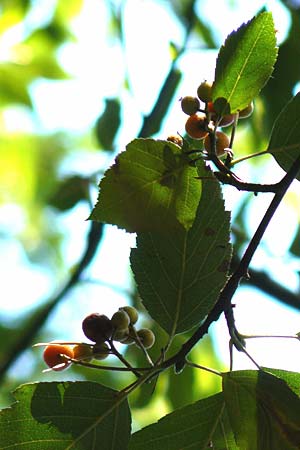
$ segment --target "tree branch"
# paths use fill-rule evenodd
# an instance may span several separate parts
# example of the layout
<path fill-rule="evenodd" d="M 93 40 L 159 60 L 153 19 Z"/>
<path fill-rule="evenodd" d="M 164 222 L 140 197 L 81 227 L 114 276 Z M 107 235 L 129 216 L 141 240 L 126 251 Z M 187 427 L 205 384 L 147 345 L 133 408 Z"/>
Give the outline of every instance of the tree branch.
<path fill-rule="evenodd" d="M 163 370 L 173 365 L 183 367 L 185 363 L 185 358 L 192 349 L 198 342 L 208 331 L 211 324 L 218 319 L 223 312 L 225 313 L 230 333 L 236 332 L 231 302 L 233 296 L 242 278 L 247 277 L 249 264 L 259 244 L 262 237 L 274 214 L 290 185 L 296 176 L 300 168 L 300 157 L 295 160 L 290 169 L 278 184 L 278 190 L 274 196 L 266 212 L 247 248 L 238 266 L 229 279 L 221 293 L 217 302 L 205 320 L 188 340 L 184 343 L 179 351 L 174 355 L 165 361 L 161 366 Z M 234 338 L 238 338 L 238 334 L 234 333 Z"/>

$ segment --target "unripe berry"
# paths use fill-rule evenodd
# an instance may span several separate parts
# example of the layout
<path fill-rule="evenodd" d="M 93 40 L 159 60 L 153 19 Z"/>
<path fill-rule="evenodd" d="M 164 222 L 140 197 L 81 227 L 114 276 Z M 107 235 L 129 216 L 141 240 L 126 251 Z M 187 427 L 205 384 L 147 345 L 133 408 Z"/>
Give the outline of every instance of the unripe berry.
<path fill-rule="evenodd" d="M 80 360 L 88 362 L 93 358 L 93 350 L 91 346 L 83 344 L 78 344 L 73 347 L 74 360 L 75 359 Z"/>
<path fill-rule="evenodd" d="M 133 337 L 128 334 L 127 337 L 126 337 L 120 342 L 123 344 L 129 345 L 135 342 Z"/>
<path fill-rule="evenodd" d="M 200 100 L 206 103 L 211 101 L 212 99 L 212 84 L 207 81 L 203 81 L 199 86 L 197 90 L 197 94 Z"/>
<path fill-rule="evenodd" d="M 111 322 L 114 330 L 121 331 L 127 330 L 129 326 L 130 322 L 130 320 L 129 316 L 125 310 L 120 310 L 113 314 L 113 315 L 111 319 Z"/>
<path fill-rule="evenodd" d="M 206 120 L 206 116 L 203 114 L 195 114 L 190 116 L 187 120 L 185 125 L 185 129 L 188 134 L 191 138 L 198 139 L 203 139 L 208 133 L 206 130 L 207 121 Z"/>
<path fill-rule="evenodd" d="M 112 324 L 109 318 L 105 315 L 101 315 L 97 313 L 92 313 L 85 318 L 82 323 L 82 328 L 84 333 L 87 338 L 94 342 L 100 343 L 105 341 L 112 336 L 113 328 Z"/>
<path fill-rule="evenodd" d="M 200 102 L 198 98 L 190 96 L 186 96 L 181 99 L 181 107 L 183 112 L 188 115 L 192 115 L 194 114 L 199 110 L 200 106 Z"/>
<path fill-rule="evenodd" d="M 121 330 L 116 329 L 113 334 L 113 340 L 124 343 L 122 342 L 125 340 L 126 340 L 129 334 L 129 328 Z"/>
<path fill-rule="evenodd" d="M 227 135 L 224 133 L 220 131 L 216 131 L 215 140 L 216 138 L 216 152 L 217 156 L 221 156 L 225 154 L 224 149 L 229 147 L 230 141 Z M 204 146 L 205 150 L 209 153 L 211 153 L 211 140 L 209 135 L 205 138 L 204 142 Z"/>
<path fill-rule="evenodd" d="M 139 330 L 138 329 L 137 334 L 141 342 L 145 348 L 149 348 L 153 346 L 155 341 L 155 336 L 153 332 L 149 329 L 143 328 Z"/>
<path fill-rule="evenodd" d="M 93 347 L 93 357 L 98 360 L 103 360 L 107 358 L 109 356 L 110 352 L 109 346 L 104 342 L 97 344 Z"/>
<path fill-rule="evenodd" d="M 246 118 L 250 116 L 253 112 L 254 109 L 254 105 L 252 101 L 248 106 L 240 111 L 239 112 L 239 118 Z"/>
<path fill-rule="evenodd" d="M 133 325 L 138 321 L 138 312 L 135 307 L 129 306 L 125 306 L 118 309 L 121 310 L 125 311 L 128 315 L 130 319 L 130 324 Z"/>
<path fill-rule="evenodd" d="M 61 371 L 69 367 L 71 363 L 70 361 L 66 361 L 61 355 L 65 355 L 73 359 L 73 348 L 67 345 L 57 344 L 52 344 L 46 346 L 43 353 L 43 357 L 46 364 L 55 371 Z M 58 365 L 61 367 L 54 367 Z"/>

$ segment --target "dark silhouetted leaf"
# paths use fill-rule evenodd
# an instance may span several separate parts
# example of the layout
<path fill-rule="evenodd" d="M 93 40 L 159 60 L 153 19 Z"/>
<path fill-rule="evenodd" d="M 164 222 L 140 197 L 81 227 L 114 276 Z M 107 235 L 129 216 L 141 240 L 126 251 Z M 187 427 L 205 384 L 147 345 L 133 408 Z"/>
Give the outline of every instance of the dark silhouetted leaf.
<path fill-rule="evenodd" d="M 298 9 L 291 12 L 291 26 L 286 40 L 280 45 L 277 59 L 272 76 L 267 84 L 262 91 L 262 95 L 265 100 L 264 105 L 265 110 L 263 128 L 266 137 L 269 137 L 271 129 L 277 117 L 287 102 L 292 98 L 295 85 L 300 81 L 300 48 L 299 44 L 300 26 L 300 10 Z"/>
<path fill-rule="evenodd" d="M 88 199 L 88 190 L 89 182 L 87 179 L 77 175 L 76 175 L 63 179 L 58 186 L 56 191 L 49 200 L 49 204 L 62 211 L 68 210 L 76 205 L 79 201 Z"/>
<path fill-rule="evenodd" d="M 213 101 L 221 97 L 225 99 L 230 105 L 230 110 L 234 113 L 244 108 L 256 97 L 271 75 L 277 54 L 274 24 L 271 13 L 266 12 L 260 14 L 247 23 L 242 25 L 238 30 L 231 33 L 227 38 L 219 53 L 216 66 L 213 93 Z M 222 114 L 224 111 L 217 111 Z"/>
<path fill-rule="evenodd" d="M 114 141 L 115 137 L 120 125 L 120 103 L 118 99 L 115 98 L 111 99 L 105 99 L 105 108 L 103 113 L 98 119 L 95 126 L 96 134 L 99 143 L 104 150 L 110 151 L 114 150 Z"/>
<path fill-rule="evenodd" d="M 113 224 L 130 232 L 147 231 L 153 231 L 168 232 L 174 229 L 189 229 L 193 223 L 201 193 L 201 182 L 196 178 L 197 174 L 196 168 L 191 166 L 188 159 L 177 145 L 167 141 L 157 141 L 150 139 L 136 139 L 127 146 L 126 151 L 117 156 L 115 163 L 106 173 L 100 184 L 100 192 L 97 203 L 90 217 L 91 219 Z"/>
<path fill-rule="evenodd" d="M 0 411 L 0 449 L 8 448 L 38 450 L 52 450 L 81 449 L 122 450 L 126 449 L 130 434 L 130 413 L 126 399 L 120 402 L 117 396 L 117 392 L 95 383 L 89 382 L 54 382 L 22 385 L 14 393 L 16 400 L 12 407 Z"/>
<path fill-rule="evenodd" d="M 199 323 L 207 314 L 215 302 L 227 279 L 227 271 L 230 260 L 231 250 L 229 243 L 229 213 L 225 211 L 224 205 L 219 184 L 211 172 L 205 169 L 202 162 L 199 173 L 203 186 L 201 199 L 193 227 L 189 230 L 170 230 L 168 234 L 152 233 L 138 233 L 137 238 L 137 248 L 131 251 L 131 264 L 140 295 L 145 306 L 152 317 L 172 336 L 187 330 Z"/>
<path fill-rule="evenodd" d="M 274 124 L 268 148 L 269 152 L 273 155 L 279 165 L 286 171 L 288 171 L 292 164 L 300 155 L 300 93 L 298 93 L 285 107 L 280 114 Z M 300 174 L 298 174 L 297 179 L 300 180 Z"/>

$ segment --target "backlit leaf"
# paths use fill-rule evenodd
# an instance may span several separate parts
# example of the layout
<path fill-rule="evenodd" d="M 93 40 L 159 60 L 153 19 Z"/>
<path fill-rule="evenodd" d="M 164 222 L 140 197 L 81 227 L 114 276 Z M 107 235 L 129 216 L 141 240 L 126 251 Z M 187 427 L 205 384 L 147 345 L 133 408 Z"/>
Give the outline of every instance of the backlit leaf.
<path fill-rule="evenodd" d="M 197 169 L 191 166 L 187 157 L 177 145 L 167 141 L 156 141 L 152 139 L 136 139 L 127 146 L 126 151 L 117 156 L 115 163 L 106 173 L 100 184 L 100 192 L 97 203 L 89 219 L 114 224 L 130 232 L 147 231 L 154 231 L 168 232 L 174 229 L 188 229 L 192 226 L 201 194 L 201 183 L 197 178 Z"/>
<path fill-rule="evenodd" d="M 269 152 L 273 155 L 279 165 L 286 171 L 288 171 L 292 164 L 300 155 L 300 93 L 298 93 L 285 107 L 279 115 L 274 124 L 268 148 Z M 298 174 L 297 179 L 300 180 L 300 174 Z"/>
<path fill-rule="evenodd" d="M 193 227 L 189 230 L 170 230 L 168 234 L 152 233 L 138 233 L 137 238 L 137 248 L 131 250 L 131 264 L 142 301 L 151 316 L 172 336 L 187 330 L 200 322 L 207 314 L 215 302 L 226 281 L 231 252 L 231 247 L 229 243 L 229 213 L 225 211 L 219 184 L 210 171 L 206 170 L 202 162 L 199 174 L 203 184 L 202 196 Z"/>
<path fill-rule="evenodd" d="M 121 403 L 117 396 L 117 392 L 95 383 L 89 382 L 54 382 L 52 383 L 43 383 L 27 384 L 20 387 L 13 393 L 17 401 L 9 408 L 0 411 L 0 449 L 8 448 L 38 450 L 64 450 L 68 449 L 81 450 L 87 449 L 116 450 L 125 450 L 130 434 L 130 413 L 126 400 Z"/>
<path fill-rule="evenodd" d="M 228 414 L 235 437 L 237 443 L 242 450 L 295 450 L 300 448 L 300 402 L 299 398 L 288 386 L 285 381 L 263 371 L 238 371 L 229 373 L 223 374 L 223 390 Z"/>
<path fill-rule="evenodd" d="M 274 24 L 271 13 L 266 12 L 260 14 L 230 34 L 221 48 L 218 56 L 215 73 L 215 79 L 213 91 L 213 102 L 218 98 L 224 98 L 230 105 L 231 112 L 236 112 L 244 108 L 256 97 L 271 75 L 277 54 Z"/>
<path fill-rule="evenodd" d="M 210 448 L 217 450 L 239 450 L 235 442 L 229 423 L 225 407 L 224 399 L 222 394 L 218 394 L 177 410 L 161 419 L 156 423 L 148 426 L 132 435 L 129 446 L 129 450 L 160 450 L 164 449 L 173 450 L 206 450 Z"/>

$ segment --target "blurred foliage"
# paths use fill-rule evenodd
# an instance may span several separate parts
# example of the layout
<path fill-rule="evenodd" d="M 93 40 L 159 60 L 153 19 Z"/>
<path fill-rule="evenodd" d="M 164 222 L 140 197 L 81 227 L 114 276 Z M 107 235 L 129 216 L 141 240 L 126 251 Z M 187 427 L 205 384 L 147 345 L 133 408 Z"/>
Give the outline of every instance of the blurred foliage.
<path fill-rule="evenodd" d="M 100 150 L 108 150 L 107 155 L 123 150 L 118 138 L 126 131 L 127 123 L 135 120 L 134 114 L 127 114 L 123 103 L 129 94 L 127 74 L 123 74 L 122 87 L 119 93 L 108 93 L 103 87 L 102 104 L 87 134 L 99 139 L 89 147 L 84 139 L 73 132 L 44 133 L 39 127 L 39 117 L 32 100 L 32 85 L 44 79 L 54 83 L 65 80 L 66 86 L 70 78 L 59 57 L 60 49 L 76 41 L 72 28 L 72 22 L 85 6 L 83 0 L 55 0 L 46 18 L 34 26 L 32 15 L 39 2 L 27 0 L 2 0 L 0 6 L 0 36 L 3 40 L 17 29 L 16 36 L 20 36 L 0 59 L 0 126 L 1 130 L 0 151 L 1 164 L 0 169 L 0 207 L 5 216 L 5 205 L 16 205 L 21 212 L 22 222 L 17 224 L 4 220 L 0 224 L 0 244 L 9 238 L 21 243 L 29 259 L 36 264 L 43 265 L 58 277 L 71 271 L 64 247 L 67 234 L 64 222 L 82 200 L 87 204 L 94 185 L 94 174 L 105 170 L 109 161 Z M 264 149 L 275 119 L 284 105 L 291 97 L 300 79 L 299 35 L 300 31 L 300 9 L 294 8 L 287 2 L 282 2 L 289 7 L 291 26 L 286 39 L 280 46 L 278 62 L 272 78 L 255 102 L 255 111 L 252 117 L 243 122 L 238 132 L 234 150 L 237 157 L 244 156 L 250 148 L 256 151 Z M 130 400 L 137 421 L 133 426 L 137 428 L 152 421 L 162 414 L 218 391 L 219 383 L 215 376 L 187 366 L 180 377 L 170 370 L 163 374 L 156 387 L 154 381 L 145 385 L 133 394 Z M 29 349 L 24 356 L 23 369 L 17 364 L 10 369 L 2 384 L 0 403 L 7 405 L 10 391 L 17 385 L 28 380 L 52 380 L 61 377 L 97 381 L 119 390 L 133 380 L 131 375 L 114 372 L 100 372 L 74 366 L 65 374 L 42 374 L 44 364 L 37 349 Z M 171 13 L 178 29 L 186 33 L 186 42 L 172 45 L 183 50 L 175 55 L 178 59 L 197 45 L 197 51 L 200 56 L 220 46 L 209 18 L 203 14 L 201 1 L 189 0 L 176 2 L 156 2 Z M 155 114 L 160 113 L 159 121 L 148 120 L 138 111 L 138 124 L 143 123 L 143 135 L 159 132 L 163 125 L 163 119 L 184 78 L 171 59 L 169 73 L 161 90 L 163 102 L 156 105 Z M 0 363 L 20 337 L 35 309 L 24 316 L 21 310 L 14 319 L 14 325 L 8 324 L 6 314 L 0 315 Z M 125 41 L 122 2 L 106 1 L 108 24 L 107 42 L 116 44 L 124 51 Z M 253 196 L 249 195 L 244 203 L 238 204 L 235 212 L 236 224 L 233 234 L 236 254 L 242 250 L 250 233 L 247 222 L 247 215 Z M 219 360 L 211 336 L 193 350 L 190 359 L 222 371 L 223 365 Z M 82 311 L 74 311 L 72 292 L 62 310 L 63 320 L 51 323 L 50 327 L 41 329 L 36 338 L 41 341 L 59 338 L 64 322 Z M 21 109 L 31 125 L 30 131 L 20 124 L 8 125 L 7 113 Z M 96 156 L 89 174 L 69 168 L 69 160 L 76 160 L 79 168 L 91 155 Z M 165 343 L 164 333 L 147 318 L 146 325 L 154 328 L 157 335 L 157 345 L 151 355 L 156 357 Z M 256 182 L 261 175 L 260 168 L 266 163 L 254 159 L 245 164 Z M 137 366 L 141 362 L 142 353 L 130 345 L 124 352 Z M 299 258 L 299 230 L 291 246 L 291 253 Z M 174 351 L 184 342 L 188 333 L 175 338 Z M 201 66 L 185 68 L 196 72 L 202 82 Z M 80 297 L 84 303 L 89 301 L 85 294 Z M 195 91 L 195 86 L 191 86 L 187 95 Z M 82 100 L 80 91 L 76 102 Z M 99 299 L 99 310 L 104 304 Z M 183 117 L 181 131 L 185 127 Z"/>

